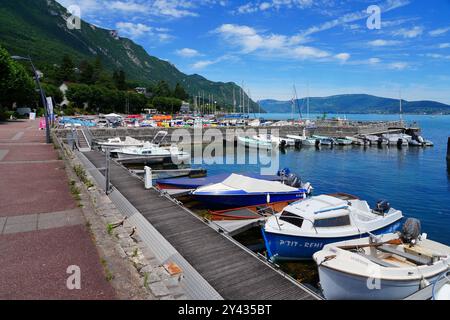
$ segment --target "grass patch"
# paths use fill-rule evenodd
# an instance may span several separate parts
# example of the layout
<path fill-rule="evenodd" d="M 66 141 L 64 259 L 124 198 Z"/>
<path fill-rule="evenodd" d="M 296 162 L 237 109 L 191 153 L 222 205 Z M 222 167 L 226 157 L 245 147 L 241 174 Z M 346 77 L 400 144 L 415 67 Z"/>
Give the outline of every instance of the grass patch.
<path fill-rule="evenodd" d="M 72 180 L 70 182 L 70 191 L 72 195 L 75 199 L 75 200 L 79 201 L 81 200 L 80 193 L 81 193 L 80 189 L 76 186 L 76 182 Z"/>
<path fill-rule="evenodd" d="M 147 287 L 149 283 L 148 284 L 149 280 L 149 275 L 150 274 L 146 273 L 144 275 L 144 287 Z"/>
<path fill-rule="evenodd" d="M 113 280 L 114 278 L 114 276 L 110 270 L 109 269 L 106 260 L 102 258 L 101 261 L 101 263 L 104 269 L 105 273 L 106 280 L 109 282 Z"/>
<path fill-rule="evenodd" d="M 133 252 L 132 258 L 133 257 L 137 257 L 138 255 L 138 248 L 135 248 Z"/>
<path fill-rule="evenodd" d="M 94 184 L 88 178 L 85 169 L 80 165 L 75 165 L 73 168 L 73 169 L 76 174 L 80 179 L 86 186 L 88 188 L 90 188 L 94 186 Z"/>
<path fill-rule="evenodd" d="M 114 226 L 113 224 L 108 224 L 107 227 L 107 233 L 111 236 L 113 234 Z"/>

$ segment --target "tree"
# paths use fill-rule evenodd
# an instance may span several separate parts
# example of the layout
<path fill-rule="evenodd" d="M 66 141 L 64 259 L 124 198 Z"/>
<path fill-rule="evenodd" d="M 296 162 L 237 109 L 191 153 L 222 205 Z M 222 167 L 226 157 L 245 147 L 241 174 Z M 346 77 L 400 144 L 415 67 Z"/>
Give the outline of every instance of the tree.
<path fill-rule="evenodd" d="M 173 96 L 178 99 L 185 101 L 189 99 L 189 95 L 188 95 L 183 87 L 178 83 L 177 83 L 175 88 Z"/>
<path fill-rule="evenodd" d="M 0 109 L 7 109 L 11 108 L 14 101 L 20 105 L 36 102 L 38 98 L 38 96 L 35 91 L 35 86 L 34 81 L 25 68 L 25 67 L 12 59 L 7 51 L 0 46 Z"/>
<path fill-rule="evenodd" d="M 126 77 L 125 72 L 122 70 L 118 71 L 120 72 L 114 71 L 113 76 L 113 81 L 115 85 L 115 87 L 119 90 L 127 90 Z"/>
<path fill-rule="evenodd" d="M 172 114 L 177 113 L 180 111 L 182 105 L 182 101 L 179 99 L 168 97 L 154 97 L 152 101 L 153 106 L 158 110 L 158 111 Z"/>
<path fill-rule="evenodd" d="M 46 83 L 43 83 L 42 86 L 45 93 L 47 97 L 52 97 L 56 104 L 60 104 L 63 100 L 63 98 L 64 98 L 62 93 L 58 87 L 54 85 Z"/>
<path fill-rule="evenodd" d="M 75 71 L 74 73 L 75 66 L 70 56 L 66 54 L 66 55 L 63 56 L 62 63 L 60 67 L 59 74 L 59 80 L 62 81 L 73 81 L 75 78 Z"/>
<path fill-rule="evenodd" d="M 157 97 L 171 97 L 172 95 L 172 93 L 168 83 L 163 80 L 159 82 L 158 83 L 153 92 L 154 96 Z"/>
<path fill-rule="evenodd" d="M 85 103 L 89 103 L 91 101 L 92 93 L 91 89 L 88 85 L 84 84 L 70 84 L 66 93 L 66 95 L 67 99 L 73 103 L 77 108 L 83 108 Z"/>
<path fill-rule="evenodd" d="M 81 61 L 79 69 L 80 69 L 80 75 L 79 80 L 81 83 L 88 84 L 92 84 L 94 83 L 93 79 L 94 75 L 94 68 L 92 64 L 85 60 L 84 60 L 82 61 Z"/>

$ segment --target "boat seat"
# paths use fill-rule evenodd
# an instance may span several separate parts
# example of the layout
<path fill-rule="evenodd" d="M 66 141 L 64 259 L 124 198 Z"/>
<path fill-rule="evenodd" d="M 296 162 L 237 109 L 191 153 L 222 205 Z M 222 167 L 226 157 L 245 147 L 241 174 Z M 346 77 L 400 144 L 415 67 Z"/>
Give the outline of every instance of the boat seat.
<path fill-rule="evenodd" d="M 399 267 L 395 265 L 384 261 L 383 260 L 378 258 L 371 255 L 367 255 L 363 253 L 358 252 L 358 254 L 374 263 L 384 267 L 392 268 L 397 267 Z"/>
<path fill-rule="evenodd" d="M 378 250 L 405 258 L 405 259 L 418 265 L 432 265 L 433 261 L 430 257 L 422 256 L 404 252 L 395 248 L 385 245 L 378 247 Z"/>

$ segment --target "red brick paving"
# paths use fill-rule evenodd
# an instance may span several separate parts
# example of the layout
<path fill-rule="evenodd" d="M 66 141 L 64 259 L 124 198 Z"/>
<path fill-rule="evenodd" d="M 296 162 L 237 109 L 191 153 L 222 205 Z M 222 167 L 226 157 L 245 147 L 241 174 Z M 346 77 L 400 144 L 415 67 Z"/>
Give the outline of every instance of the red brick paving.
<path fill-rule="evenodd" d="M 58 158 L 58 154 L 54 149 L 53 145 L 15 145 L 7 146 L 0 144 L 0 149 L 9 149 L 7 156 L 3 158 L 3 161 L 30 161 L 49 160 L 53 160 Z"/>
<path fill-rule="evenodd" d="M 38 213 L 55 212 L 67 210 L 78 207 L 71 194 L 63 162 L 28 164 L 0 164 L 0 175 L 1 179 L 0 186 L 0 216 L 12 216 Z"/>
<path fill-rule="evenodd" d="M 0 299 L 111 299 L 115 297 L 113 289 L 105 280 L 102 267 L 95 248 L 84 226 L 79 226 L 62 228 L 18 234 L 0 236 Z M 66 273 L 67 268 L 72 265 L 80 266 L 81 274 L 81 290 L 69 290 L 66 285 L 67 278 L 71 275 Z"/>
<path fill-rule="evenodd" d="M 0 299 L 115 299 L 115 294 L 111 285 L 106 280 L 95 245 L 84 225 L 69 227 L 5 235 L 0 236 Z M 39 120 L 5 123 L 0 123 L 0 149 L 9 151 L 0 163 L 0 217 L 26 215 L 40 213 L 53 213 L 76 208 L 77 204 L 71 195 L 63 161 L 57 161 L 57 154 L 51 145 L 42 145 L 45 140 L 45 132 L 38 129 Z M 69 265 L 78 265 L 81 269 L 82 290 L 67 290 L 66 281 L 69 276 L 66 272 Z M 10 140 L 20 132 L 25 133 L 16 140 Z M 27 163 L 19 161 L 37 161 L 45 161 L 37 163 Z M 20 144 L 30 142 L 35 144 L 25 146 Z"/>

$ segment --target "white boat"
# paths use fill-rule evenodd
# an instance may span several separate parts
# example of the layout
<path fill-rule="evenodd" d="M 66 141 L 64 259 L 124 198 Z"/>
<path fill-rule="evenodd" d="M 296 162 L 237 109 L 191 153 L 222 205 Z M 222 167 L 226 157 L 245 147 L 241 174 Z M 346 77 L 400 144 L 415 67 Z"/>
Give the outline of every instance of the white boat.
<path fill-rule="evenodd" d="M 293 139 L 281 137 L 274 136 L 274 135 L 269 134 L 267 135 L 256 135 L 252 137 L 253 139 L 267 143 L 272 143 L 274 146 L 279 147 L 288 147 L 295 146 L 295 140 Z"/>
<path fill-rule="evenodd" d="M 313 138 L 308 138 L 302 141 L 302 146 L 316 146 L 320 145 L 320 140 Z"/>
<path fill-rule="evenodd" d="M 348 146 L 353 144 L 353 140 L 345 138 L 338 138 L 334 139 L 334 144 L 341 146 Z"/>
<path fill-rule="evenodd" d="M 389 145 L 400 146 L 407 146 L 409 145 L 409 141 L 412 140 L 412 136 L 404 134 L 394 134 L 388 133 L 390 134 L 383 134 L 383 137 L 389 141 Z"/>
<path fill-rule="evenodd" d="M 333 146 L 334 144 L 334 140 L 332 138 L 324 136 L 313 135 L 312 138 L 320 140 L 320 145 L 329 146 Z"/>
<path fill-rule="evenodd" d="M 370 143 L 366 140 L 362 138 L 356 137 L 347 136 L 345 137 L 346 139 L 351 141 L 353 145 L 366 145 Z"/>
<path fill-rule="evenodd" d="M 117 137 L 111 138 L 106 141 L 97 143 L 101 146 L 102 150 L 102 151 L 106 151 L 106 149 L 130 147 L 143 147 L 145 143 L 144 141 L 138 140 L 128 136 L 123 140 L 119 137 Z"/>
<path fill-rule="evenodd" d="M 389 141 L 386 139 L 385 138 L 374 135 L 364 135 L 363 138 L 365 140 L 372 146 L 385 146 L 389 144 Z"/>
<path fill-rule="evenodd" d="M 263 141 L 255 139 L 248 137 L 242 137 L 238 136 L 237 139 L 238 144 L 242 145 L 248 148 L 255 148 L 272 149 L 275 147 L 277 147 L 271 142 Z"/>
<path fill-rule="evenodd" d="M 314 259 L 318 266 L 321 288 L 326 299 L 333 300 L 391 300 L 404 299 L 438 281 L 441 276 L 449 271 L 450 259 L 450 248 L 443 244 L 426 239 L 426 235 L 420 236 L 420 223 L 411 218 L 404 224 L 409 226 L 400 233 L 394 233 L 341 242 L 328 245 L 322 250 L 314 255 Z"/>
<path fill-rule="evenodd" d="M 160 163 L 171 160 L 173 162 L 181 162 L 186 161 L 191 157 L 188 153 L 181 151 L 175 146 L 168 148 L 163 148 L 152 144 L 148 144 L 143 147 L 128 147 L 116 149 L 111 150 L 111 154 L 116 156 L 120 162 L 125 163 L 147 163 L 149 164 Z"/>
<path fill-rule="evenodd" d="M 380 203 L 372 211 L 367 202 L 346 194 L 336 194 L 332 195 L 324 195 L 313 197 L 303 201 L 296 202 L 288 206 L 280 213 L 273 216 L 268 219 L 263 229 L 263 234 L 268 256 L 272 260 L 305 260 L 312 259 L 313 254 L 322 249 L 325 245 L 339 241 L 354 239 L 372 233 L 382 234 L 383 233 L 394 232 L 401 227 L 402 212 L 391 208 L 386 202 Z"/>

